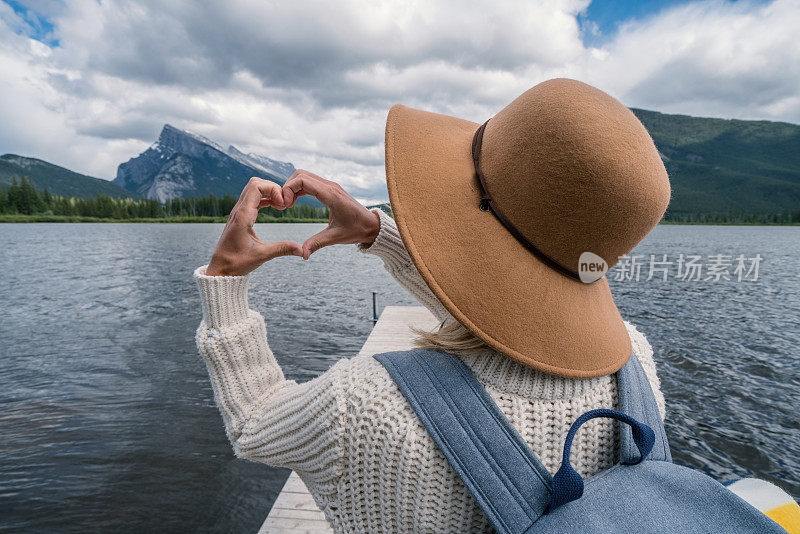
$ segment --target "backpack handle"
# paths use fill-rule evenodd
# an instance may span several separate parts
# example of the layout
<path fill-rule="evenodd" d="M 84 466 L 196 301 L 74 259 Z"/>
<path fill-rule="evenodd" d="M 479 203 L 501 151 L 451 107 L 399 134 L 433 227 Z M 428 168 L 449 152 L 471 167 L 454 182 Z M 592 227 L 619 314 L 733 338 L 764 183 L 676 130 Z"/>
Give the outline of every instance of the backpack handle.
<path fill-rule="evenodd" d="M 552 499 L 547 511 L 548 513 L 562 505 L 582 497 L 584 486 L 583 478 L 572 468 L 570 462 L 571 446 L 575 435 L 581 425 L 594 418 L 611 418 L 631 426 L 633 439 L 640 453 L 639 460 L 621 463 L 628 465 L 634 465 L 643 461 L 652 450 L 655 440 L 655 434 L 651 427 L 636 420 L 624 413 L 610 409 L 595 409 L 582 414 L 572 425 L 566 437 L 563 454 L 562 464 L 552 479 Z"/>

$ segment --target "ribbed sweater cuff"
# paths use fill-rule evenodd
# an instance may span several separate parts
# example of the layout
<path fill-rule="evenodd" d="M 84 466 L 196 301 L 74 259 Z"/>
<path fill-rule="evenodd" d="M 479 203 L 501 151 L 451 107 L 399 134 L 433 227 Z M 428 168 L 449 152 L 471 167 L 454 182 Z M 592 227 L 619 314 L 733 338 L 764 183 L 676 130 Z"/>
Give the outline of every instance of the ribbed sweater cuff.
<path fill-rule="evenodd" d="M 197 282 L 202 301 L 204 321 L 208 328 L 219 329 L 245 321 L 248 317 L 249 308 L 248 304 L 247 293 L 250 276 L 206 276 L 207 264 L 194 270 L 194 277 Z"/>
<path fill-rule="evenodd" d="M 409 267 L 408 255 L 405 249 L 394 219 L 378 208 L 376 208 L 371 211 L 378 213 L 380 221 L 380 228 L 379 233 L 372 245 L 358 244 L 358 250 L 362 252 L 376 255 L 382 259 L 390 271 L 397 270 Z"/>

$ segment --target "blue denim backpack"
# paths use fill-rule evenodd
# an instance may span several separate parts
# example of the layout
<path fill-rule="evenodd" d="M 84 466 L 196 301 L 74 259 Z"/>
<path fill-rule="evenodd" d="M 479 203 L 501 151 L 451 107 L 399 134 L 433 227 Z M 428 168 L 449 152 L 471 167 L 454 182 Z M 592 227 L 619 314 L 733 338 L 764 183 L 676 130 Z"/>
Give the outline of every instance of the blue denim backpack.
<path fill-rule="evenodd" d="M 387 370 L 455 472 L 463 482 L 498 533 L 576 532 L 581 533 L 644 533 L 667 532 L 716 533 L 786 533 L 779 525 L 719 483 L 697 471 L 673 464 L 665 432 L 650 385 L 635 354 L 617 374 L 620 409 L 597 409 L 584 413 L 572 425 L 566 437 L 562 465 L 552 477 L 464 363 L 453 355 L 435 351 L 415 350 L 381 354 L 375 357 Z M 596 417 L 610 417 L 622 423 L 620 463 L 586 481 L 571 467 L 569 459 L 572 441 L 581 424 Z"/>

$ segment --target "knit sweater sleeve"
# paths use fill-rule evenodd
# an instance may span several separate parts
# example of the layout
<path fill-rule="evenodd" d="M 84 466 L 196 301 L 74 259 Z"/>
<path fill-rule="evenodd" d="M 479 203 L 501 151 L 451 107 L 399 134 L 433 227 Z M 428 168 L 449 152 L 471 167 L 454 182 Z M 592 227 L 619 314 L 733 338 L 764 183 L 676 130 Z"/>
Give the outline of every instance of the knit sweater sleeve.
<path fill-rule="evenodd" d="M 262 315 L 248 308 L 247 295 L 249 276 L 206 276 L 204 265 L 193 273 L 199 288 L 203 306 L 203 319 L 196 333 L 196 343 L 208 369 L 216 402 L 223 418 L 226 432 L 237 456 L 281 467 L 286 467 L 314 477 L 320 482 L 333 481 L 338 473 L 343 457 L 340 432 L 343 408 L 340 404 L 343 397 L 342 366 L 346 363 L 334 365 L 328 372 L 313 380 L 300 384 L 286 379 L 268 344 L 265 324 Z"/>
<path fill-rule="evenodd" d="M 383 261 L 385 269 L 408 291 L 440 321 L 450 317 L 449 313 L 429 288 L 424 280 L 417 270 L 405 248 L 394 220 L 380 209 L 373 209 L 380 216 L 380 230 L 378 236 L 370 246 L 358 245 L 360 251 L 378 256 Z"/>

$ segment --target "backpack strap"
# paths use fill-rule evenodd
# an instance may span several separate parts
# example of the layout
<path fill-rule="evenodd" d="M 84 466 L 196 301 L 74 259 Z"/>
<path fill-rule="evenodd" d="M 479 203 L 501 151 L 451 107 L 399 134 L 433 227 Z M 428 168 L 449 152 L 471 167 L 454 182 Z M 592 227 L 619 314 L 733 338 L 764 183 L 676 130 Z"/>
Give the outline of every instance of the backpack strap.
<path fill-rule="evenodd" d="M 617 372 L 617 377 L 619 397 L 619 410 L 636 420 L 649 426 L 655 433 L 655 443 L 647 459 L 672 462 L 668 441 L 652 388 L 637 355 L 633 352 L 626 365 Z M 621 455 L 620 459 L 622 463 L 630 464 L 638 462 L 640 458 L 639 450 L 633 438 L 631 427 L 626 425 L 621 428 Z"/>
<path fill-rule="evenodd" d="M 466 365 L 457 357 L 443 352 L 422 350 L 414 350 L 381 354 L 374 356 L 387 370 L 455 472 L 463 482 L 498 533 L 523 533 L 541 516 L 551 501 L 552 477 L 494 402 Z"/>

